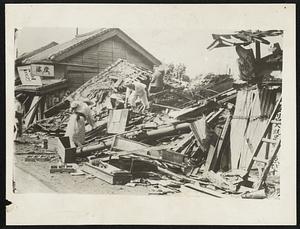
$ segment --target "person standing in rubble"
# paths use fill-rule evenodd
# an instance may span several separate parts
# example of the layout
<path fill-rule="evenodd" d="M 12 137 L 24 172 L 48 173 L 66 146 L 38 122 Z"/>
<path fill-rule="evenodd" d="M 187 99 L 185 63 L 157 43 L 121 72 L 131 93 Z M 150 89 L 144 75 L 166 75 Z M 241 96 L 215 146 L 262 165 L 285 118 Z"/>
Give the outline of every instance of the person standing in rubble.
<path fill-rule="evenodd" d="M 22 137 L 22 133 L 23 119 L 25 108 L 24 110 L 24 105 L 22 105 L 21 100 L 21 95 L 19 95 L 15 97 L 15 103 L 14 101 L 15 108 L 15 112 L 16 126 L 15 124 L 16 130 L 16 138 L 18 137 Z"/>
<path fill-rule="evenodd" d="M 149 94 L 152 93 L 156 93 L 162 91 L 164 87 L 164 83 L 165 67 L 163 65 L 159 65 L 161 66 L 155 68 L 154 73 L 153 73 L 149 88 Z"/>
<path fill-rule="evenodd" d="M 140 99 L 143 105 L 142 112 L 150 108 L 149 103 L 147 95 L 146 85 L 140 82 L 134 81 L 135 82 L 130 82 L 126 84 L 125 85 L 126 89 L 125 108 L 127 104 L 127 102 L 134 108 L 136 107 L 136 103 L 137 99 Z"/>
<path fill-rule="evenodd" d="M 75 147 L 82 146 L 85 142 L 85 121 L 87 120 L 90 125 L 94 128 L 95 124 L 91 115 L 91 112 L 89 107 L 88 104 L 82 101 L 73 101 L 70 106 L 70 109 L 72 113 L 70 117 L 69 121 L 67 125 L 65 136 L 69 136 L 70 140 L 71 147 Z"/>

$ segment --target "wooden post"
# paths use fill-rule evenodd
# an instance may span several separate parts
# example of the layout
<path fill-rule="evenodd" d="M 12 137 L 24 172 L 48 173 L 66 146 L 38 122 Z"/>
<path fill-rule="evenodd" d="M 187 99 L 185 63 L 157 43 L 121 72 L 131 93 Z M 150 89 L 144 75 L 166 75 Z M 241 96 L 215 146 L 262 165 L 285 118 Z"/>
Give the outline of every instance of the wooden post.
<path fill-rule="evenodd" d="M 38 114 L 37 118 L 38 116 L 37 120 L 40 120 L 44 118 L 44 114 L 43 116 L 44 112 L 45 100 L 45 96 L 42 96 L 42 97 L 39 104 L 38 111 L 37 116 Z"/>
<path fill-rule="evenodd" d="M 270 144 L 266 144 L 266 150 L 265 159 L 268 159 L 269 157 L 270 148 Z M 272 133 L 272 123 L 270 126 L 270 129 L 267 134 L 266 138 L 271 139 Z"/>
<path fill-rule="evenodd" d="M 255 43 L 256 53 L 256 60 L 260 60 L 261 58 L 261 57 L 260 42 L 256 41 Z"/>

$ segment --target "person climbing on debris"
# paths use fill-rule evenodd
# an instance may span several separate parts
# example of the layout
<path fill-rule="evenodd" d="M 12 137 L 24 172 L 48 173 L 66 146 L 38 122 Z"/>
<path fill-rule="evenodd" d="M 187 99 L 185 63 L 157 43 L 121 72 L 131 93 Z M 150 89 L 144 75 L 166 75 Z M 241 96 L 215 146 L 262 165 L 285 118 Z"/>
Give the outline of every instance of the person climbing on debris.
<path fill-rule="evenodd" d="M 152 77 L 149 88 L 149 93 L 156 93 L 162 91 L 164 87 L 164 78 L 165 72 L 166 74 L 165 67 L 163 65 L 159 65 L 161 66 L 156 67 L 152 76 Z"/>
<path fill-rule="evenodd" d="M 22 137 L 22 133 L 23 119 L 25 108 L 24 110 L 24 105 L 22 105 L 21 100 L 22 95 L 20 94 L 16 96 L 15 99 L 14 106 L 15 104 L 15 116 L 16 122 L 15 127 L 16 137 L 14 138 L 21 137 Z"/>
<path fill-rule="evenodd" d="M 134 109 L 136 106 L 136 102 L 138 98 L 140 99 L 143 105 L 142 112 L 150 108 L 149 103 L 147 95 L 146 86 L 145 84 L 135 81 L 132 82 L 129 82 L 125 84 L 126 89 L 125 108 L 127 107 L 127 101 Z"/>
<path fill-rule="evenodd" d="M 90 109 L 87 103 L 82 101 L 73 101 L 70 106 L 70 109 L 72 113 L 70 117 L 69 121 L 67 125 L 65 136 L 68 136 L 70 139 L 71 147 L 77 147 L 83 145 L 85 141 L 85 120 L 87 120 L 90 125 L 94 128 L 95 124 L 92 118 Z"/>
<path fill-rule="evenodd" d="M 83 98 L 82 101 L 83 103 L 81 105 L 84 109 L 87 122 L 91 125 L 92 129 L 96 128 L 95 127 L 95 122 L 93 118 L 91 108 L 89 108 L 95 104 L 87 98 Z"/>

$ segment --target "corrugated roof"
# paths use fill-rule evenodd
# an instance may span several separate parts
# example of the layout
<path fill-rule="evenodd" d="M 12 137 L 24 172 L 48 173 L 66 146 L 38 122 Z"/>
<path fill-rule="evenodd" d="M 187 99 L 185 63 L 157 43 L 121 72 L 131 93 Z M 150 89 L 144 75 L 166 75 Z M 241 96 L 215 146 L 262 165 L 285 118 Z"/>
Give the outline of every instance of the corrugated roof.
<path fill-rule="evenodd" d="M 52 42 L 46 45 L 34 50 L 29 52 L 23 53 L 16 59 L 16 62 L 20 62 L 25 59 L 35 55 L 36 54 L 51 48 L 57 45 L 58 45 L 58 43 L 54 41 L 52 41 Z"/>

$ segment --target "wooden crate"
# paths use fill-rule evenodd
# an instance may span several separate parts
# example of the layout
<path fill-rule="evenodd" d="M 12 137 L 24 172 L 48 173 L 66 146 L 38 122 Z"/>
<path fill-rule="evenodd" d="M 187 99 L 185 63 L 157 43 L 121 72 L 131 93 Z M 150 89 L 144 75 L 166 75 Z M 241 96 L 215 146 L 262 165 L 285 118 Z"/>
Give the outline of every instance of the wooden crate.
<path fill-rule="evenodd" d="M 63 163 L 73 163 L 75 162 L 76 154 L 76 147 L 71 148 L 70 146 L 71 146 L 69 137 L 65 136 L 66 137 L 62 137 L 58 138 L 57 147 L 57 151 L 59 155 L 60 156 Z"/>
<path fill-rule="evenodd" d="M 123 138 L 119 136 L 115 135 L 113 141 L 113 142 L 111 146 L 111 150 L 114 150 L 129 151 L 141 149 L 145 149 L 150 147 L 151 146 L 140 142 L 135 141 Z"/>

